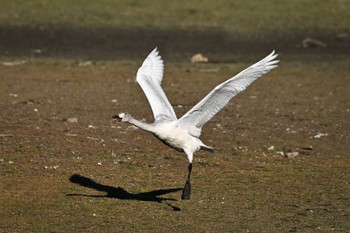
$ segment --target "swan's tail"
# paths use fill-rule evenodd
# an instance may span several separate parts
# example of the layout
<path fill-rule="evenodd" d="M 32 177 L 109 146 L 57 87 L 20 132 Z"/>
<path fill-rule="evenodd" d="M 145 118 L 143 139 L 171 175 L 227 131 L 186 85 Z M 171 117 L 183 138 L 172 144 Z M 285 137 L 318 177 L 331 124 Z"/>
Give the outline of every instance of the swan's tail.
<path fill-rule="evenodd" d="M 214 153 L 214 149 L 213 148 L 203 144 L 200 146 L 200 149 L 207 151 L 211 153 Z"/>

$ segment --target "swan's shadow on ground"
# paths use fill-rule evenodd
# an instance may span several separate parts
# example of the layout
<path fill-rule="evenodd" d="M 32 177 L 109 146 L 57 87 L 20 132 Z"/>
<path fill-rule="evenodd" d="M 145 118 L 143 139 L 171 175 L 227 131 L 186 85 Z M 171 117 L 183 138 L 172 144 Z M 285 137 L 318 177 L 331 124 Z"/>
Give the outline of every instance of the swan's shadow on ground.
<path fill-rule="evenodd" d="M 100 184 L 96 182 L 89 178 L 76 174 L 75 174 L 70 177 L 70 182 L 81 185 L 81 186 L 97 190 L 97 191 L 106 192 L 106 195 L 99 195 L 77 194 L 67 194 L 67 196 L 80 196 L 100 198 L 115 198 L 123 200 L 128 200 L 147 201 L 154 202 L 163 203 L 163 201 L 176 201 L 176 199 L 170 198 L 165 198 L 160 196 L 162 195 L 179 191 L 183 188 L 164 189 L 160 189 L 147 192 L 137 193 L 131 193 L 120 187 L 116 187 Z M 181 209 L 168 203 L 164 203 L 171 207 L 175 211 L 180 211 Z"/>

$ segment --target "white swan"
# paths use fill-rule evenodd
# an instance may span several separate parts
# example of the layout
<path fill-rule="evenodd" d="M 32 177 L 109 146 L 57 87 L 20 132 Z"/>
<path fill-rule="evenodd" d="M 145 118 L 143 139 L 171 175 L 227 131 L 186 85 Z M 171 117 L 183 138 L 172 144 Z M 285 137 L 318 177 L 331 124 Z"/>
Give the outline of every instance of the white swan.
<path fill-rule="evenodd" d="M 187 156 L 189 162 L 188 169 L 188 174 L 182 194 L 182 199 L 189 199 L 191 190 L 190 177 L 192 169 L 193 153 L 201 149 L 213 152 L 213 148 L 206 145 L 199 139 L 201 132 L 202 126 L 207 122 L 227 104 L 230 99 L 243 90 L 254 81 L 277 66 L 278 60 L 274 60 L 277 56 L 274 51 L 268 56 L 226 81 L 216 87 L 203 99 L 178 120 L 176 115 L 164 92 L 161 87 L 161 83 L 163 76 L 164 65 L 156 47 L 148 56 L 138 70 L 136 80 L 143 90 L 149 102 L 152 109 L 155 121 L 150 124 L 134 119 L 129 113 L 121 113 L 112 117 L 118 119 L 122 122 L 128 122 L 144 130 L 150 132 L 167 145 L 179 151 L 183 151 Z"/>

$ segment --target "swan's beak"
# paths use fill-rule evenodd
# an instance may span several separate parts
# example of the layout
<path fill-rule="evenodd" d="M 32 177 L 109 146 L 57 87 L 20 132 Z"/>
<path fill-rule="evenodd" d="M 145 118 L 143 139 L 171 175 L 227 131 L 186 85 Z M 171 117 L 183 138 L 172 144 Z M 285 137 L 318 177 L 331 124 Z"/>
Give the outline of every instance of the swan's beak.
<path fill-rule="evenodd" d="M 120 113 L 120 114 L 112 116 L 112 118 L 120 122 L 121 122 L 123 118 L 125 115 L 125 113 Z"/>

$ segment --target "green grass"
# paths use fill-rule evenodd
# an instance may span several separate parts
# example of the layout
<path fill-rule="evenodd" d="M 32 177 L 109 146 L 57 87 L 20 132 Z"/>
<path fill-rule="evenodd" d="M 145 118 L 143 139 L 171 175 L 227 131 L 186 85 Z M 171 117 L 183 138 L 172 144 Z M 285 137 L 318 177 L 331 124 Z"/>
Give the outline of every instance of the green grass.
<path fill-rule="evenodd" d="M 300 30 L 332 30 L 341 31 L 349 29 L 350 21 L 350 1 L 346 0 L 296 0 L 292 1 L 268 0 L 263 1 L 229 0 L 214 1 L 210 0 L 178 1 L 163 1 L 159 0 L 145 1 L 139 1 L 103 0 L 99 1 L 85 0 L 30 0 L 26 1 L 18 0 L 6 1 L 2 0 L 0 4 L 0 26 L 59 26 L 85 28 L 112 27 L 124 28 L 137 27 L 147 27 L 167 29 L 172 28 L 190 29 L 195 28 L 219 28 L 231 31 L 246 32 L 254 32 Z"/>

